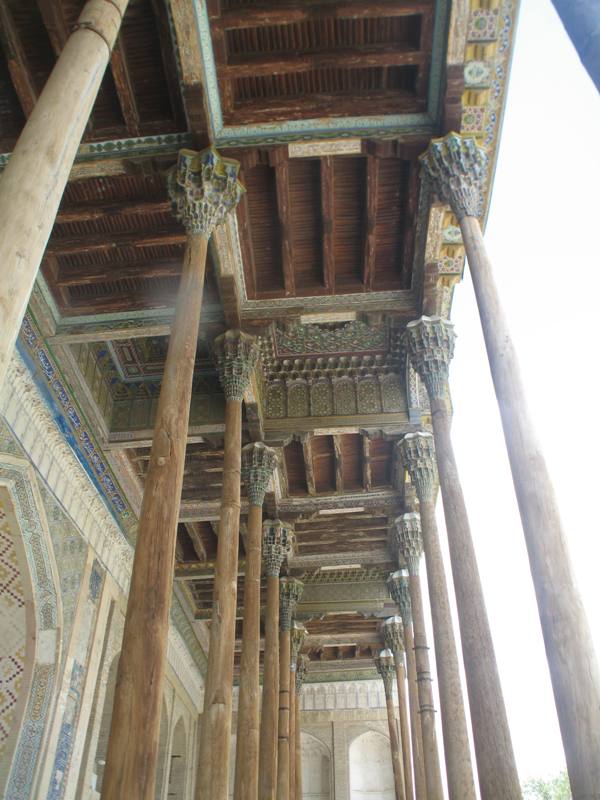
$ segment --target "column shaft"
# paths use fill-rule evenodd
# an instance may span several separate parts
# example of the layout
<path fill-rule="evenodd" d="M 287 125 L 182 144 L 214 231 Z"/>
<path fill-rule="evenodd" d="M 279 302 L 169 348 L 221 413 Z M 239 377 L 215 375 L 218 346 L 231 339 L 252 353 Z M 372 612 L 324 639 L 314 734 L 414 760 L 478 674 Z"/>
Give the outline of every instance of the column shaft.
<path fill-rule="evenodd" d="M 156 417 L 151 454 L 146 479 L 137 537 L 115 693 L 113 712 L 102 794 L 103 800 L 154 800 L 155 777 L 174 565 L 176 536 L 183 476 L 190 403 L 204 280 L 207 238 L 200 234 L 188 233 L 182 273 Z"/>
<path fill-rule="evenodd" d="M 225 410 L 224 466 L 216 566 L 214 583 L 208 667 L 206 680 L 201 745 L 199 764 L 198 800 L 227 800 L 231 733 L 232 698 L 239 536 L 242 401 L 236 399 L 227 399 Z"/>
<path fill-rule="evenodd" d="M 265 617 L 265 643 L 264 662 L 259 764 L 259 800 L 274 800 L 276 791 L 277 773 L 277 746 L 279 675 L 279 577 L 268 575 L 267 580 L 267 595 Z"/>
<path fill-rule="evenodd" d="M 394 654 L 398 695 L 399 718 L 402 749 L 403 767 L 406 800 L 413 800 L 413 773 L 411 761 L 411 747 L 407 711 L 407 704 L 405 678 L 405 673 L 403 661 L 403 654 L 401 651 Z"/>
<path fill-rule="evenodd" d="M 35 106 L 23 129 L 3 174 L 0 186 L 0 268 L 1 272 L 0 327 L 0 385 L 2 384 L 45 248 L 76 153 L 110 57 L 110 50 L 116 39 L 129 0 L 91 0 L 84 7 L 74 31 L 69 37 Z"/>
<path fill-rule="evenodd" d="M 446 579 L 435 514 L 435 506 L 432 499 L 423 499 L 420 503 L 420 509 L 432 619 L 442 719 L 442 725 L 449 793 L 451 800 L 475 800 L 475 790 L 463 694 L 461 684 L 458 658 L 452 620 Z M 412 600 L 413 585 L 420 585 L 419 579 L 410 578 Z M 413 615 L 416 613 L 413 599 Z"/>
<path fill-rule="evenodd" d="M 418 576 L 410 576 L 409 585 L 412 609 L 414 637 L 414 648 L 419 704 L 419 711 L 422 735 L 423 755 L 427 792 L 427 800 L 444 800 L 436 732 L 435 727 L 435 710 L 433 698 L 431 672 L 425 626 L 420 580 Z M 430 576 L 429 583 L 434 579 Z"/>
<path fill-rule="evenodd" d="M 281 630 L 279 648 L 279 673 L 280 677 L 279 692 L 278 737 L 277 772 L 277 800 L 289 800 L 290 744 L 290 650 L 291 646 L 290 637 L 290 630 Z"/>
<path fill-rule="evenodd" d="M 302 762 L 301 755 L 302 751 L 301 740 L 301 716 L 300 697 L 299 693 L 296 693 L 295 698 L 295 725 L 296 729 L 295 738 L 295 774 L 296 778 L 295 793 L 296 800 L 302 800 Z"/>
<path fill-rule="evenodd" d="M 568 769 L 574 800 L 599 796 L 600 783 L 600 673 L 589 626 L 577 588 L 553 487 L 533 426 L 526 400 L 517 357 L 497 291 L 478 220 L 470 215 L 459 220 L 474 286 L 495 390 L 498 400 L 513 479 L 525 536 Z"/>
<path fill-rule="evenodd" d="M 289 770 L 289 796 L 290 800 L 294 800 L 296 789 L 296 696 L 296 673 L 293 668 L 290 675 L 290 717 L 289 760 L 290 765 Z"/>
<path fill-rule="evenodd" d="M 500 795 L 507 800 L 518 800 L 522 797 L 486 608 L 462 489 L 459 478 L 450 435 L 451 420 L 446 401 L 430 396 L 437 460 L 446 524 L 458 615 L 480 789 L 482 800 L 494 800 Z"/>
<path fill-rule="evenodd" d="M 244 613 L 240 670 L 234 800 L 258 800 L 258 767 L 260 716 L 259 660 L 260 650 L 260 595 L 261 571 L 262 506 L 251 504 L 249 510 L 245 544 L 246 556 L 244 586 Z"/>
<path fill-rule="evenodd" d="M 402 759 L 400 751 L 397 723 L 393 699 L 392 691 L 386 689 L 386 703 L 392 762 L 394 778 L 396 800 L 406 800 L 404 782 L 404 776 L 402 766 Z"/>
<path fill-rule="evenodd" d="M 407 676 L 411 731 L 412 753 L 416 800 L 428 800 L 426 789 L 421 724 L 419 709 L 418 691 L 413 625 L 404 621 L 405 648 L 407 664 Z"/>

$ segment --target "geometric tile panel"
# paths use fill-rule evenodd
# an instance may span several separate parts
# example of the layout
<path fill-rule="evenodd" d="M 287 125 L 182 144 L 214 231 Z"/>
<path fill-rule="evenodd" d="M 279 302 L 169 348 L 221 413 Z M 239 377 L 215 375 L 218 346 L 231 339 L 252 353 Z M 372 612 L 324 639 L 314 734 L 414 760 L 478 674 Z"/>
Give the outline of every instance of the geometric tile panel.
<path fill-rule="evenodd" d="M 25 597 L 11 527 L 8 522 L 2 496 L 0 496 L 0 755 L 8 737 L 14 720 L 15 708 L 21 687 L 25 661 L 26 635 L 26 620 Z"/>

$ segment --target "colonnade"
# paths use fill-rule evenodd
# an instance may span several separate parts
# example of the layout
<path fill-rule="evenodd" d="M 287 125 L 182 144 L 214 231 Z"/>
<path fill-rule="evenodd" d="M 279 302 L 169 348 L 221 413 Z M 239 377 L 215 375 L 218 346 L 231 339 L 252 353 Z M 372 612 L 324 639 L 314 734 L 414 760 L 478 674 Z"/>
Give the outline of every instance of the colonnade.
<path fill-rule="evenodd" d="M 452 800 L 469 800 L 475 793 L 466 716 L 446 582 L 433 509 L 438 475 L 445 513 L 481 798 L 518 798 L 520 790 L 466 509 L 451 445 L 448 373 L 454 345 L 453 327 L 447 320 L 424 317 L 407 326 L 405 344 L 410 360 L 426 385 L 432 413 L 433 437 L 425 432 L 404 437 L 397 448 L 418 493 L 420 517 L 400 518 L 398 545 L 409 575 L 394 573 L 389 586 L 399 606 L 405 636 L 412 746 L 396 741 L 396 796 L 410 798 L 408 772 L 413 772 L 415 797 L 442 798 L 442 790 L 418 567 L 422 546 L 425 556 L 433 621 L 448 788 Z M 167 180 L 175 212 L 187 231 L 179 292 L 160 394 L 137 536 L 102 795 L 105 800 L 153 800 L 176 536 L 207 247 L 212 232 L 236 206 L 241 194 L 237 163 L 210 151 L 182 151 Z M 600 675 L 589 628 L 575 583 L 555 496 L 527 406 L 516 357 L 480 229 L 488 156 L 473 138 L 451 134 L 431 143 L 421 162 L 428 182 L 458 218 L 471 272 L 522 520 L 574 800 L 600 796 Z M 126 8 L 127 0 L 89 0 L 20 136 L 0 182 L 0 262 L 2 269 L 0 316 L 0 382 L 4 376 L 66 182 Z M 298 720 L 289 703 L 299 685 L 299 671 L 291 679 L 290 644 L 293 605 L 300 589 L 293 581 L 278 581 L 290 531 L 280 522 L 267 523 L 263 538 L 267 580 L 267 608 L 262 723 L 258 724 L 259 541 L 264 493 L 275 458 L 268 449 L 255 444 L 244 456 L 244 476 L 249 488 L 250 508 L 242 664 L 244 691 L 241 700 L 236 798 L 300 798 L 300 770 L 290 765 L 299 748 Z M 197 797 L 201 800 L 226 800 L 230 743 L 242 459 L 241 430 L 243 397 L 259 355 L 255 340 L 239 331 L 229 331 L 215 342 L 214 353 L 226 401 L 223 485 Z M 386 687 L 403 679 L 397 629 L 378 662 Z M 276 631 L 281 598 L 281 632 Z"/>

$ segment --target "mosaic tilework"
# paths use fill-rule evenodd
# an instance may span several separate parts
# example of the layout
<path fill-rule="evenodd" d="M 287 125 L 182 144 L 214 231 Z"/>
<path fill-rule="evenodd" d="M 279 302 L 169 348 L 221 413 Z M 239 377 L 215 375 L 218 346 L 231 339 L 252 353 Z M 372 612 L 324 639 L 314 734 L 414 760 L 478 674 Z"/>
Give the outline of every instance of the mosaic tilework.
<path fill-rule="evenodd" d="M 2 496 L 0 494 L 0 755 L 8 737 L 14 721 L 15 708 L 21 688 L 25 662 L 26 630 L 25 596 L 11 527 L 8 522 Z"/>

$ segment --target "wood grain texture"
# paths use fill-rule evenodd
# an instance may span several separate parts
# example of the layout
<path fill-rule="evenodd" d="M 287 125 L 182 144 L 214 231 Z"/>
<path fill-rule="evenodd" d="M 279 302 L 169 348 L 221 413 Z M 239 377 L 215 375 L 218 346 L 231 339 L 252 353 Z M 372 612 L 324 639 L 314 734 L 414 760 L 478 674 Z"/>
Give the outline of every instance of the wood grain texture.
<path fill-rule="evenodd" d="M 281 630 L 279 644 L 279 672 L 280 676 L 279 689 L 279 694 L 277 764 L 277 785 L 276 796 L 277 800 L 289 800 L 290 752 L 290 644 L 290 630 Z"/>
<path fill-rule="evenodd" d="M 407 669 L 408 698 L 409 702 L 412 752 L 415 795 L 416 800 L 428 800 L 426 785 L 421 724 L 421 719 L 419 711 L 419 703 L 413 624 L 404 624 L 404 635 Z"/>
<path fill-rule="evenodd" d="M 573 798 L 600 798 L 600 673 L 589 626 L 577 587 L 553 486 L 534 428 L 523 385 L 517 356 L 500 300 L 478 220 L 465 216 L 460 224 L 478 305 L 493 382 L 499 405 L 512 475 L 525 537 L 564 748 Z"/>
<path fill-rule="evenodd" d="M 261 538 L 262 534 L 262 506 L 251 505 L 249 510 L 245 546 L 246 555 L 244 589 L 244 610 L 241 659 L 239 681 L 239 696 L 237 726 L 237 739 L 234 793 L 234 800 L 256 800 L 258 796 L 258 769 L 260 726 L 260 695 L 259 672 L 260 633 Z"/>
<path fill-rule="evenodd" d="M 138 530 L 116 686 L 107 757 L 102 790 L 103 800 L 154 800 L 161 708 L 168 639 L 169 615 L 172 592 L 176 538 L 188 426 L 188 422 L 204 280 L 207 240 L 199 234 L 191 234 L 186 249 L 175 317 L 171 334 L 157 411 L 151 455 L 147 473 Z"/>
<path fill-rule="evenodd" d="M 386 705 L 391 756 L 394 778 L 395 796 L 396 800 L 406 800 L 403 767 L 398 732 L 398 726 L 393 699 L 392 691 L 386 691 Z"/>
<path fill-rule="evenodd" d="M 279 679 L 279 577 L 267 576 L 267 596 L 265 616 L 265 645 L 263 679 L 263 687 L 259 761 L 259 800 L 274 800 L 276 792 L 277 772 L 277 742 Z"/>
<path fill-rule="evenodd" d="M 225 432 L 223 477 L 216 570 L 214 582 L 208 665 L 206 681 L 196 796 L 198 800 L 227 800 L 231 735 L 233 674 L 236 613 L 240 507 L 242 402 L 235 399 L 227 399 L 225 410 Z"/>
<path fill-rule="evenodd" d="M 398 706 L 400 729 L 400 738 L 403 766 L 403 770 L 406 800 L 413 800 L 414 796 L 413 787 L 413 773 L 411 757 L 411 746 L 408 719 L 406 687 L 405 671 L 404 665 L 395 660 L 396 676 L 398 695 Z"/>

